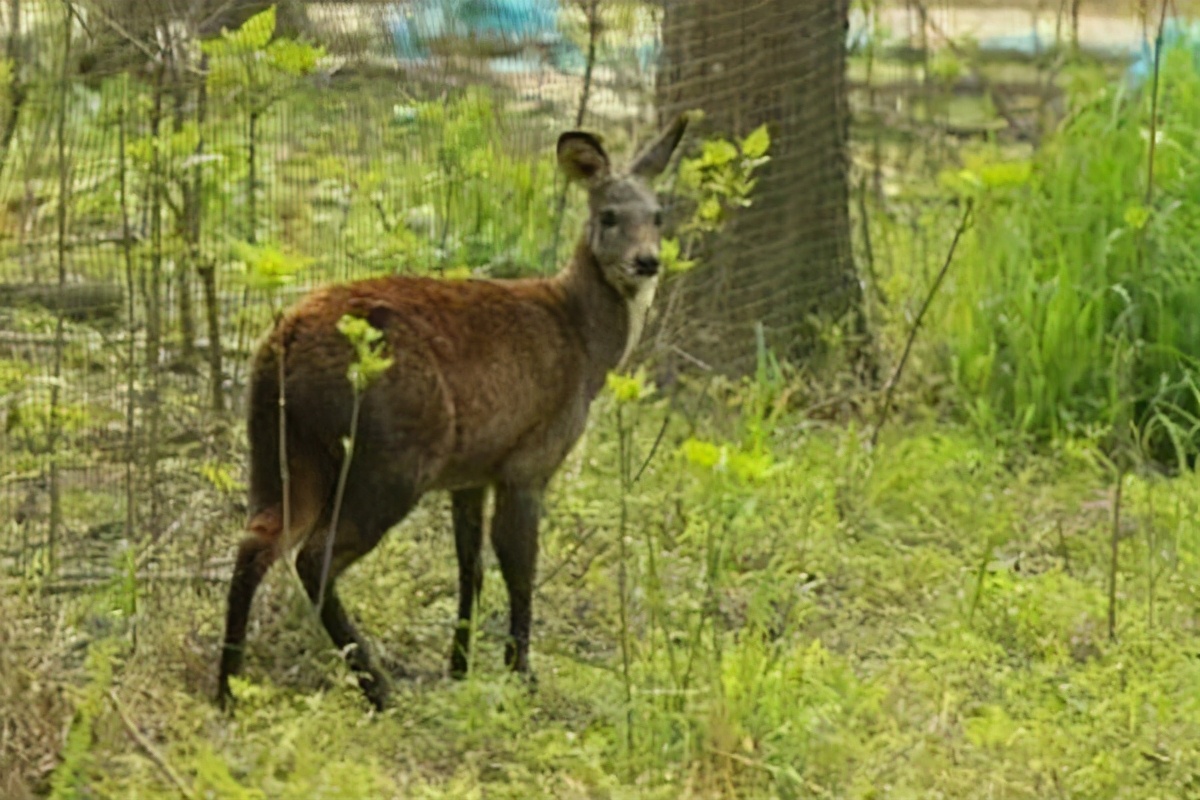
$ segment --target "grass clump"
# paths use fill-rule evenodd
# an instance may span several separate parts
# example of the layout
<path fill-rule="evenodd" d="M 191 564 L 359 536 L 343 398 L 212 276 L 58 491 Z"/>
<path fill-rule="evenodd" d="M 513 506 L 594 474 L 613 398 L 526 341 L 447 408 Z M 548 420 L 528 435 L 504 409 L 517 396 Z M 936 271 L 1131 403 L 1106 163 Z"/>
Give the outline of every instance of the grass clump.
<path fill-rule="evenodd" d="M 1130 93 L 1113 84 L 1077 90 L 1072 111 L 1059 130 L 1027 161 L 1003 160 L 985 152 L 967 159 L 965 169 L 942 176 L 955 192 L 976 197 L 978 217 L 945 293 L 938 332 L 946 343 L 953 378 L 973 419 L 992 429 L 1014 430 L 1037 437 L 1121 434 L 1131 421 L 1148 454 L 1173 462 L 1194 454 L 1200 442 L 1200 394 L 1197 390 L 1200 320 L 1193 311 L 1200 303 L 1200 176 L 1197 133 L 1200 128 L 1200 76 L 1187 54 L 1168 52 L 1164 60 L 1150 178 L 1151 92 Z"/>

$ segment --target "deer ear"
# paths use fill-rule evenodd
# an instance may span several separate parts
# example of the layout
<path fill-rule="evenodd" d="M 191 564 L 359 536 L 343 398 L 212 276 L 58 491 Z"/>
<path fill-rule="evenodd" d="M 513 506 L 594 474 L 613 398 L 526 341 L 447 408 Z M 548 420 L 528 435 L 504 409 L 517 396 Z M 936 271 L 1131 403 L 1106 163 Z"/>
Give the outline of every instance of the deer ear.
<path fill-rule="evenodd" d="M 688 113 L 684 113 L 634 160 L 630 168 L 631 173 L 647 179 L 655 178 L 663 172 L 670 160 L 672 155 L 680 142 L 691 118 Z"/>
<path fill-rule="evenodd" d="M 611 168 L 608 156 L 600 142 L 595 136 L 581 131 L 570 131 L 560 135 L 557 146 L 557 156 L 560 167 L 571 180 L 593 181 L 608 176 Z"/>

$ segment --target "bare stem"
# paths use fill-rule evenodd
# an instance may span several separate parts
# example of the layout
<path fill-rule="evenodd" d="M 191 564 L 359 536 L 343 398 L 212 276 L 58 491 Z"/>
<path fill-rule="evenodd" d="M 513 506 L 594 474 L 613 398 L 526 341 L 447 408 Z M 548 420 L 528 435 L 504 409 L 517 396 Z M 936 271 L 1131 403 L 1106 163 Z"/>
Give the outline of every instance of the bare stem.
<path fill-rule="evenodd" d="M 586 8 L 589 40 L 583 82 L 579 104 L 576 115 L 576 127 L 580 127 L 585 119 L 591 91 L 598 39 L 601 28 L 599 14 L 600 0 L 590 0 Z M 558 198 L 555 219 L 555 229 L 551 248 L 545 261 L 544 269 L 548 269 L 557 260 L 567 200 L 568 183 L 564 183 Z"/>
<path fill-rule="evenodd" d="M 121 704 L 114 690 L 110 689 L 107 694 L 111 703 L 127 732 L 135 743 L 160 770 L 176 788 L 180 795 L 189 800 L 195 797 L 194 793 L 145 734 L 143 734 Z"/>
<path fill-rule="evenodd" d="M 51 389 L 48 430 L 50 466 L 49 490 L 50 494 L 49 547 L 50 572 L 54 571 L 57 541 L 62 528 L 62 517 L 57 450 L 58 438 L 61 432 L 59 414 L 60 389 L 65 348 L 65 309 L 64 294 L 66 286 L 66 242 L 68 207 L 71 184 L 70 171 L 67 161 L 65 133 L 68 99 L 68 74 L 73 24 L 73 15 L 68 7 L 64 20 L 64 34 L 61 68 L 61 82 L 56 135 L 59 182 L 59 193 L 57 207 L 57 243 L 58 293 L 54 353 L 53 378 Z"/>
<path fill-rule="evenodd" d="M 631 474 L 631 461 L 630 432 L 625 425 L 621 405 L 617 405 L 617 412 L 620 470 L 620 511 L 618 537 L 619 541 L 619 613 L 621 632 L 622 670 L 626 703 L 626 735 L 627 757 L 631 757 L 634 751 L 633 728 L 633 706 L 632 683 L 630 671 L 630 646 L 627 601 L 627 588 L 628 582 L 627 565 L 628 555 L 627 550 L 628 496 L 632 485 Z"/>
<path fill-rule="evenodd" d="M 132 541 L 135 513 L 134 471 L 136 460 L 134 443 L 136 402 L 135 395 L 136 353 L 135 290 L 133 258 L 129 214 L 127 156 L 127 112 L 128 108 L 127 87 L 127 82 L 122 87 L 121 105 L 118 118 L 119 178 L 119 199 L 122 221 L 122 253 L 124 262 L 127 297 L 127 332 L 128 336 L 126 398 L 126 508 L 125 533 L 127 540 Z"/>
<path fill-rule="evenodd" d="M 1110 550 L 1109 591 L 1108 596 L 1108 632 L 1110 640 L 1116 640 L 1116 604 L 1117 582 L 1119 563 L 1119 550 L 1121 510 L 1125 472 L 1123 467 L 1118 469 L 1116 479 L 1115 498 L 1114 496 Z"/>
<path fill-rule="evenodd" d="M 361 393 L 356 387 L 354 394 L 349 434 L 336 488 L 329 531 L 324 553 L 316 610 L 319 617 L 322 610 L 324 597 L 341 508 L 343 502 L 344 492 L 353 455 L 361 403 Z"/>
<path fill-rule="evenodd" d="M 973 209 L 973 199 L 968 198 L 958 226 L 955 232 L 945 260 L 927 294 L 910 331 L 900 359 L 894 372 L 887 385 L 884 399 L 875 428 L 870 441 L 872 449 L 876 444 L 881 430 L 887 419 L 894 391 L 899 381 L 924 318 L 951 265 L 955 251 L 962 236 L 970 226 Z"/>
<path fill-rule="evenodd" d="M 279 458 L 282 489 L 282 536 L 284 542 L 290 542 L 291 519 L 290 496 L 290 470 L 287 445 L 286 396 L 286 372 L 285 367 L 286 351 L 282 337 L 277 348 L 278 371 L 279 443 Z M 279 323 L 280 314 L 276 312 L 276 327 Z"/>
<path fill-rule="evenodd" d="M 164 256 L 162 223 L 164 178 L 161 147 L 155 146 L 153 150 L 151 169 L 150 229 L 151 233 L 150 282 L 148 293 L 148 309 L 146 355 L 151 384 L 149 416 L 149 444 L 148 460 L 152 526 L 158 526 L 159 492 L 157 479 L 160 423 L 161 419 L 161 356 L 162 326 L 161 285 Z M 150 133 L 157 144 L 162 135 L 163 71 L 161 67 L 156 70 Z"/>
<path fill-rule="evenodd" d="M 1161 63 L 1161 55 L 1168 0 L 1162 0 L 1160 16 L 1156 34 L 1154 55 L 1151 102 L 1151 112 L 1149 124 L 1149 135 L 1146 192 L 1145 197 L 1145 202 L 1148 207 L 1151 202 L 1154 186 L 1154 170 L 1158 121 L 1159 87 Z"/>

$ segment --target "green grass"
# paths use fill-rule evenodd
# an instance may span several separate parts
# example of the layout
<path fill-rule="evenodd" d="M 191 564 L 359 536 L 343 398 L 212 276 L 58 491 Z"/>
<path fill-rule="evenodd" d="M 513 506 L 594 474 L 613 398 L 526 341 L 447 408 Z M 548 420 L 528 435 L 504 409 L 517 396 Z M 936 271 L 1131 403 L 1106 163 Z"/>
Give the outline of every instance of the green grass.
<path fill-rule="evenodd" d="M 969 234 L 939 306 L 931 334 L 948 348 L 950 374 L 963 395 L 969 414 L 987 427 L 1016 430 L 1040 437 L 1122 429 L 1132 421 L 1144 448 L 1154 457 L 1173 462 L 1195 452 L 1198 444 L 1196 374 L 1200 326 L 1193 311 L 1200 303 L 1200 224 L 1194 200 L 1200 195 L 1196 132 L 1200 124 L 1200 79 L 1189 59 L 1166 58 L 1162 80 L 1153 187 L 1148 184 L 1150 92 L 1129 96 L 1112 84 L 1079 88 L 1069 117 L 1060 130 L 1026 163 L 999 160 L 985 151 L 967 159 L 966 170 L 949 176 L 949 183 L 979 202 L 975 228 Z"/>
<path fill-rule="evenodd" d="M 25 670 L 41 668 L 42 692 L 66 679 L 79 709 L 67 753 L 53 780 L 70 797 L 152 797 L 177 795 L 147 751 L 135 745 L 97 681 L 109 681 L 126 715 L 189 789 L 205 797 L 1045 797 L 1181 797 L 1200 788 L 1198 598 L 1200 480 L 1126 478 L 1114 642 L 1108 638 L 1106 615 L 1112 491 L 1089 445 L 1066 445 L 1039 456 L 1001 447 L 961 427 L 916 425 L 887 431 L 874 454 L 854 426 L 826 428 L 787 414 L 779 418 L 755 455 L 753 417 L 732 417 L 724 438 L 711 424 L 689 431 L 677 418 L 661 451 L 629 496 L 627 630 L 632 702 L 627 704 L 621 662 L 618 440 L 615 408 L 607 396 L 596 410 L 593 429 L 553 489 L 545 531 L 533 650 L 541 690 L 531 697 L 500 668 L 505 608 L 499 575 L 489 564 L 473 677 L 460 684 L 441 677 L 455 607 L 453 548 L 444 499 L 431 498 L 348 576 L 343 595 L 389 662 L 417 676 L 397 683 L 394 708 L 372 717 L 287 571 L 276 569 L 256 604 L 238 712 L 226 719 L 210 703 L 224 585 L 188 589 L 120 577 L 88 603 L 70 603 L 56 631 L 41 631 L 56 642 L 90 641 L 92 667 L 81 670 L 79 646 L 8 652 Z M 658 429 L 662 400 L 623 405 L 638 462 Z M 6 616 L 35 600 L 7 595 Z M 718 391 L 722 406 L 754 394 Z"/>

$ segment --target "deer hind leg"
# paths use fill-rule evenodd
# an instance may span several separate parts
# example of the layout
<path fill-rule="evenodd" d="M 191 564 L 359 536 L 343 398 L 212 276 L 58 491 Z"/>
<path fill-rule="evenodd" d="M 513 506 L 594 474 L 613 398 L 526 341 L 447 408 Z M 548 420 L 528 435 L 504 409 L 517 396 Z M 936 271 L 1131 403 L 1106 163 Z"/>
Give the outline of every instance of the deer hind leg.
<path fill-rule="evenodd" d="M 492 523 L 492 541 L 509 594 L 510 620 L 510 635 L 505 652 L 505 663 L 513 670 L 533 678 L 529 668 L 528 653 L 532 614 L 531 601 L 538 549 L 538 526 L 542 493 L 538 490 L 508 486 L 499 486 L 496 493 L 495 510 Z"/>
<path fill-rule="evenodd" d="M 255 526 L 252 521 L 251 535 L 245 537 L 238 549 L 234 570 L 228 593 L 226 623 L 223 646 L 219 666 L 217 700 L 222 707 L 227 707 L 233 698 L 229 685 L 230 677 L 238 673 L 242 665 L 244 644 L 249 613 L 254 595 L 263 578 L 278 556 L 277 537 L 279 531 L 269 527 L 272 521 L 269 514 L 266 520 L 255 519 L 262 524 Z"/>
<path fill-rule="evenodd" d="M 471 620 L 483 583 L 482 555 L 484 488 L 458 490 L 452 493 L 452 513 L 459 578 L 459 595 L 458 620 L 454 636 L 450 660 L 450 675 L 455 678 L 464 678 L 468 670 L 468 660 Z"/>
<path fill-rule="evenodd" d="M 406 480 L 388 484 L 384 475 L 355 475 L 352 469 L 339 516 L 340 520 L 326 569 L 326 549 L 329 533 L 329 523 L 319 526 L 296 556 L 296 569 L 307 594 L 314 605 L 321 599 L 320 620 L 335 646 L 344 653 L 349 667 L 356 675 L 360 687 L 371 704 L 380 711 L 385 706 L 389 692 L 389 681 L 378 665 L 372 651 L 343 606 L 337 590 L 337 579 L 344 571 L 375 547 L 390 528 L 401 521 L 415 504 L 419 495 Z M 324 597 L 320 596 L 323 572 L 324 576 Z"/>

